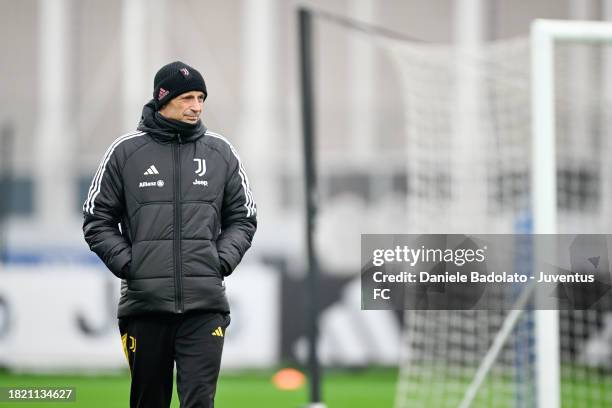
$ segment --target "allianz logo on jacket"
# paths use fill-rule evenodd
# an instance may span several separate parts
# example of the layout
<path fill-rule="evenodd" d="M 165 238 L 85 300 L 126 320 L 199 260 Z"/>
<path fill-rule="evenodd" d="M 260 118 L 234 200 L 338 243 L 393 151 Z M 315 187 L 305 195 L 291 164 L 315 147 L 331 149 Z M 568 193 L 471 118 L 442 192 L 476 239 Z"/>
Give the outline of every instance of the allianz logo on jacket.
<path fill-rule="evenodd" d="M 162 179 L 156 181 L 150 182 L 140 182 L 139 184 L 139 188 L 148 187 L 162 187 L 166 184 L 165 183 Z"/>

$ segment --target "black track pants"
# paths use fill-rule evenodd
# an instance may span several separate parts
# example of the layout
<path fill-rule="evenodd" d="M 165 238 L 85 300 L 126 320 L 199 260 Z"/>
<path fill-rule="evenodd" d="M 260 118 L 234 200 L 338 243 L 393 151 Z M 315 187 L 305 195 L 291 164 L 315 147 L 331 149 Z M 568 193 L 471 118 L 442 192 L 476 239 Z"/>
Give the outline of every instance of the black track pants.
<path fill-rule="evenodd" d="M 171 402 L 173 383 L 173 367 L 176 360 L 177 374 L 177 389 L 181 408 L 213 408 L 217 381 L 219 374 L 225 331 L 230 321 L 229 314 L 213 313 L 190 313 L 182 315 L 156 314 L 137 316 L 119 319 L 119 327 L 125 352 L 129 363 L 131 378 L 130 408 L 168 408 Z"/>

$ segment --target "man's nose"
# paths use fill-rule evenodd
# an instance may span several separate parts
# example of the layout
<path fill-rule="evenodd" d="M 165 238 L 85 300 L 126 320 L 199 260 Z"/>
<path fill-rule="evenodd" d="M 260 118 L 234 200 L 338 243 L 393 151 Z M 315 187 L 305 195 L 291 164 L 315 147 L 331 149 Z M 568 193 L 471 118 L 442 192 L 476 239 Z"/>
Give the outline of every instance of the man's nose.
<path fill-rule="evenodd" d="M 201 112 L 202 108 L 202 104 L 198 101 L 195 101 L 190 104 L 190 109 L 197 113 Z"/>

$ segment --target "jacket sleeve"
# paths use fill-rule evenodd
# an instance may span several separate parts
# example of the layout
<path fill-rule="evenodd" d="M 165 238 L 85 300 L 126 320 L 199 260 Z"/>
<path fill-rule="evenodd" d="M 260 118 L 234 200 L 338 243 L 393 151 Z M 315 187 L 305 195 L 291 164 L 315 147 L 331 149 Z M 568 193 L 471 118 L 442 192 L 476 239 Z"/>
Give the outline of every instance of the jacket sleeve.
<path fill-rule="evenodd" d="M 119 223 L 123 215 L 125 206 L 124 202 L 122 177 L 120 173 L 116 155 L 107 151 L 92 181 L 87 198 L 83 206 L 84 219 L 83 230 L 85 239 L 91 250 L 95 252 L 113 274 L 120 278 L 125 278 L 125 270 L 131 260 L 131 246 L 127 239 L 123 236 L 119 228 Z"/>
<path fill-rule="evenodd" d="M 250 246 L 257 227 L 256 208 L 249 182 L 243 167 L 235 151 L 230 160 L 230 166 L 232 170 L 226 183 L 221 212 L 221 233 L 217 240 L 217 250 L 219 255 L 223 276 L 229 276 L 239 263 Z"/>

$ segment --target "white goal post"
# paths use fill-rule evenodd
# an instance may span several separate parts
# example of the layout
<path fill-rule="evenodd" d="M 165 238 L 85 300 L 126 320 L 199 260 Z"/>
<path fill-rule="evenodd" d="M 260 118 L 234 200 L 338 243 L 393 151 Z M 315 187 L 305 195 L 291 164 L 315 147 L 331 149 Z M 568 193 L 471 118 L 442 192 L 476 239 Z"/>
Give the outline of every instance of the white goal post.
<path fill-rule="evenodd" d="M 387 50 L 400 76 L 405 113 L 406 207 L 406 228 L 409 233 L 446 233 L 527 234 L 608 233 L 612 222 L 612 163 L 609 163 L 612 96 L 612 46 L 612 23 L 598 22 L 535 20 L 530 37 L 512 38 L 486 43 L 478 50 L 466 52 L 450 45 L 387 40 L 378 42 Z M 612 329 L 609 306 L 605 303 L 588 310 L 536 310 L 544 288 L 531 286 L 515 297 L 515 307 L 484 310 L 406 310 L 395 407 L 520 407 L 601 406 L 612 406 L 612 395 L 607 391 L 610 375 L 612 349 L 604 334 Z M 538 253 L 555 253 L 539 251 L 540 240 L 534 235 L 529 245 L 516 253 L 515 268 L 527 274 L 540 270 Z M 479 103 L 464 105 L 462 92 L 466 71 L 479 89 L 472 95 Z M 476 137 L 468 139 L 457 117 L 470 122 Z M 475 186 L 484 187 L 476 194 L 462 194 Z M 559 260 L 569 254 L 558 248 Z"/>
<path fill-rule="evenodd" d="M 555 83 L 554 50 L 555 43 L 560 41 L 579 42 L 612 42 L 612 23 L 587 21 L 547 20 L 538 19 L 531 24 L 532 126 L 532 192 L 532 205 L 535 234 L 555 234 L 557 230 L 557 198 L 555 120 Z M 537 397 L 537 407 L 560 408 L 560 373 L 559 312 L 555 310 L 538 310 L 535 314 L 535 322 Z"/>
<path fill-rule="evenodd" d="M 557 177 L 555 125 L 555 74 L 554 47 L 556 42 L 612 42 L 612 23 L 587 21 L 549 20 L 538 19 L 533 22 L 531 28 L 532 132 L 532 185 L 533 233 L 538 234 L 557 234 Z M 561 406 L 561 394 L 559 320 L 559 310 L 537 310 L 535 314 L 535 353 L 537 406 L 556 408 Z M 466 392 L 466 396 L 462 402 L 461 407 L 466 407 L 470 405 L 483 379 L 500 349 L 501 345 L 510 333 L 510 328 L 499 332 L 493 345 L 485 357 L 471 385 Z M 517 310 L 507 316 L 506 323 L 515 325 Z"/>

